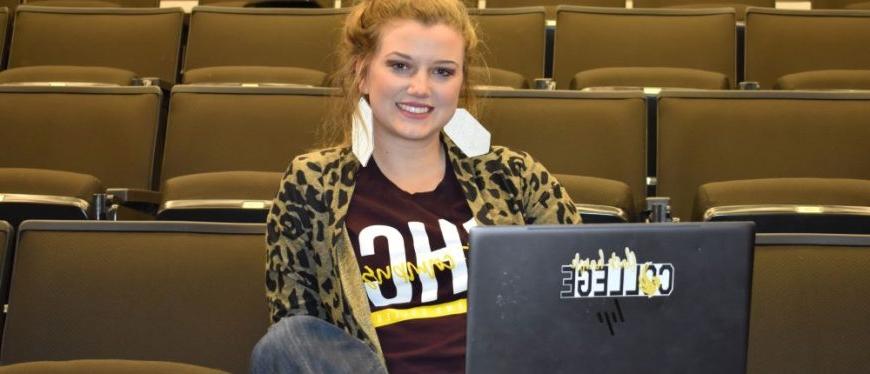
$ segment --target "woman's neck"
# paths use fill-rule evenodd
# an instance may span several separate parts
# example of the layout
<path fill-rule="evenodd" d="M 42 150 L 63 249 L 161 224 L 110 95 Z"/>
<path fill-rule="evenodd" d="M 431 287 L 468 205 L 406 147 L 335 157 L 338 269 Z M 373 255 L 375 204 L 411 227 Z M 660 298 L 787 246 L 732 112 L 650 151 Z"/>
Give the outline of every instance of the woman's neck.
<path fill-rule="evenodd" d="M 443 179 L 445 171 L 445 159 L 446 155 L 439 138 L 435 136 L 434 140 L 427 140 L 423 142 L 416 141 L 390 142 L 386 144 L 380 144 L 376 139 L 373 156 L 382 173 L 392 182 L 401 189 L 409 193 L 427 192 L 434 190 Z"/>

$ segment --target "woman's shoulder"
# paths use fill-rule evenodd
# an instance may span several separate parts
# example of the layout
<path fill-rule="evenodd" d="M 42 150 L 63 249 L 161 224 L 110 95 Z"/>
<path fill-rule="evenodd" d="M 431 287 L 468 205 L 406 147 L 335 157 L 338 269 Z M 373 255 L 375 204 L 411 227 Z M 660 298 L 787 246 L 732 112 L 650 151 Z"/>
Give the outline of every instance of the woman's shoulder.
<path fill-rule="evenodd" d="M 486 178 L 502 181 L 495 185 L 509 195 L 522 196 L 523 215 L 526 223 L 579 223 L 581 219 L 577 213 L 573 202 L 562 186 L 543 164 L 539 162 L 525 151 L 515 150 L 502 146 L 492 146 L 484 161 L 486 173 L 503 173 L 505 178 Z"/>
<path fill-rule="evenodd" d="M 326 148 L 295 156 L 290 162 L 286 170 L 284 178 L 285 181 L 289 180 L 296 183 L 310 184 L 318 180 L 322 179 L 322 176 L 335 173 L 339 174 L 342 161 L 349 151 L 346 147 L 335 147 L 331 148 Z"/>
<path fill-rule="evenodd" d="M 519 150 L 515 150 L 510 148 L 506 146 L 498 145 L 491 145 L 491 150 L 488 154 L 492 157 L 504 160 L 511 159 L 522 159 L 526 160 L 533 161 L 533 158 L 527 152 Z"/>
<path fill-rule="evenodd" d="M 518 175 L 538 164 L 538 163 L 531 155 L 524 151 L 512 149 L 506 146 L 496 145 L 492 145 L 489 152 L 475 158 L 479 160 L 477 164 L 483 167 L 485 171 L 490 173 L 497 172 L 506 172 L 513 175 Z"/>
<path fill-rule="evenodd" d="M 289 163 L 288 171 L 310 170 L 311 172 L 323 173 L 329 169 L 331 165 L 337 166 L 341 160 L 349 151 L 347 147 L 332 147 L 316 150 L 295 156 Z"/>
<path fill-rule="evenodd" d="M 347 147 L 333 147 L 329 148 L 325 148 L 316 150 L 295 156 L 291 161 L 291 165 L 309 163 L 317 165 L 325 165 L 338 160 L 345 154 Z"/>

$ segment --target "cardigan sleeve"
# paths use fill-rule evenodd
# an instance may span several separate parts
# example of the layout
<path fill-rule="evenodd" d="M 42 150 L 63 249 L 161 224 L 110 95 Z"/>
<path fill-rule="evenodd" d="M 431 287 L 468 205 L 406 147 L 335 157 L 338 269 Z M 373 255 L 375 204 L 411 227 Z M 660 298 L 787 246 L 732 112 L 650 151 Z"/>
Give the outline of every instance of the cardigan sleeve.
<path fill-rule="evenodd" d="M 525 152 L 519 152 L 519 159 L 512 161 L 522 163 L 521 167 L 510 166 L 513 170 L 518 171 L 522 179 L 521 186 L 521 194 L 524 207 L 524 218 L 526 224 L 581 224 L 581 219 L 574 203 L 563 187 L 543 165 Z"/>
<path fill-rule="evenodd" d="M 272 322 L 276 322 L 284 317 L 294 315 L 309 315 L 325 319 L 329 319 L 319 295 L 320 286 L 316 266 L 316 255 L 312 243 L 313 230 L 317 217 L 313 208 L 322 205 L 322 186 L 303 156 L 299 156 L 291 162 L 286 172 L 267 218 L 266 252 L 266 294 Z"/>

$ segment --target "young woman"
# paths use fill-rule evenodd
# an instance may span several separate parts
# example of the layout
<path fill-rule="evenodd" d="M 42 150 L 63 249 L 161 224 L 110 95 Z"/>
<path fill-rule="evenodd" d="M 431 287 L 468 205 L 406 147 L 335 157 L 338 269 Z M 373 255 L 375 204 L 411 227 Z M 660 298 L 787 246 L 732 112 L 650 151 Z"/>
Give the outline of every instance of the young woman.
<path fill-rule="evenodd" d="M 264 372 L 295 371 L 412 372 L 464 372 L 468 229 L 477 225 L 580 223 L 580 218 L 565 191 L 543 166 L 526 154 L 488 144 L 489 135 L 460 105 L 473 109 L 473 96 L 469 89 L 468 69 L 477 56 L 478 37 L 463 5 L 459 0 L 373 0 L 360 2 L 346 19 L 341 48 L 344 63 L 337 76 L 344 91 L 341 107 L 334 112 L 345 139 L 340 146 L 296 157 L 290 164 L 268 218 L 267 249 L 267 296 L 274 325 L 254 351 L 254 370 Z"/>

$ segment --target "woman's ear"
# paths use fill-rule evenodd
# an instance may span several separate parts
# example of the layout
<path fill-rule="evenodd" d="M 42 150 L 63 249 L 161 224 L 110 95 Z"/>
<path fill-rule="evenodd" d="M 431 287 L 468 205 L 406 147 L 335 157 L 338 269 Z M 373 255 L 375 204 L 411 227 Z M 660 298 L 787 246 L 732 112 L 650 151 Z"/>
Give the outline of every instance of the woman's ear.
<path fill-rule="evenodd" d="M 359 90 L 362 95 L 367 96 L 369 93 L 367 82 L 365 78 L 366 77 L 361 77 L 360 81 L 359 82 Z"/>
<path fill-rule="evenodd" d="M 358 78 L 358 89 L 362 95 L 368 95 L 369 91 L 368 87 L 368 83 L 366 75 L 368 69 L 366 68 L 364 59 L 360 59 L 355 62 L 354 66 L 355 74 Z"/>

